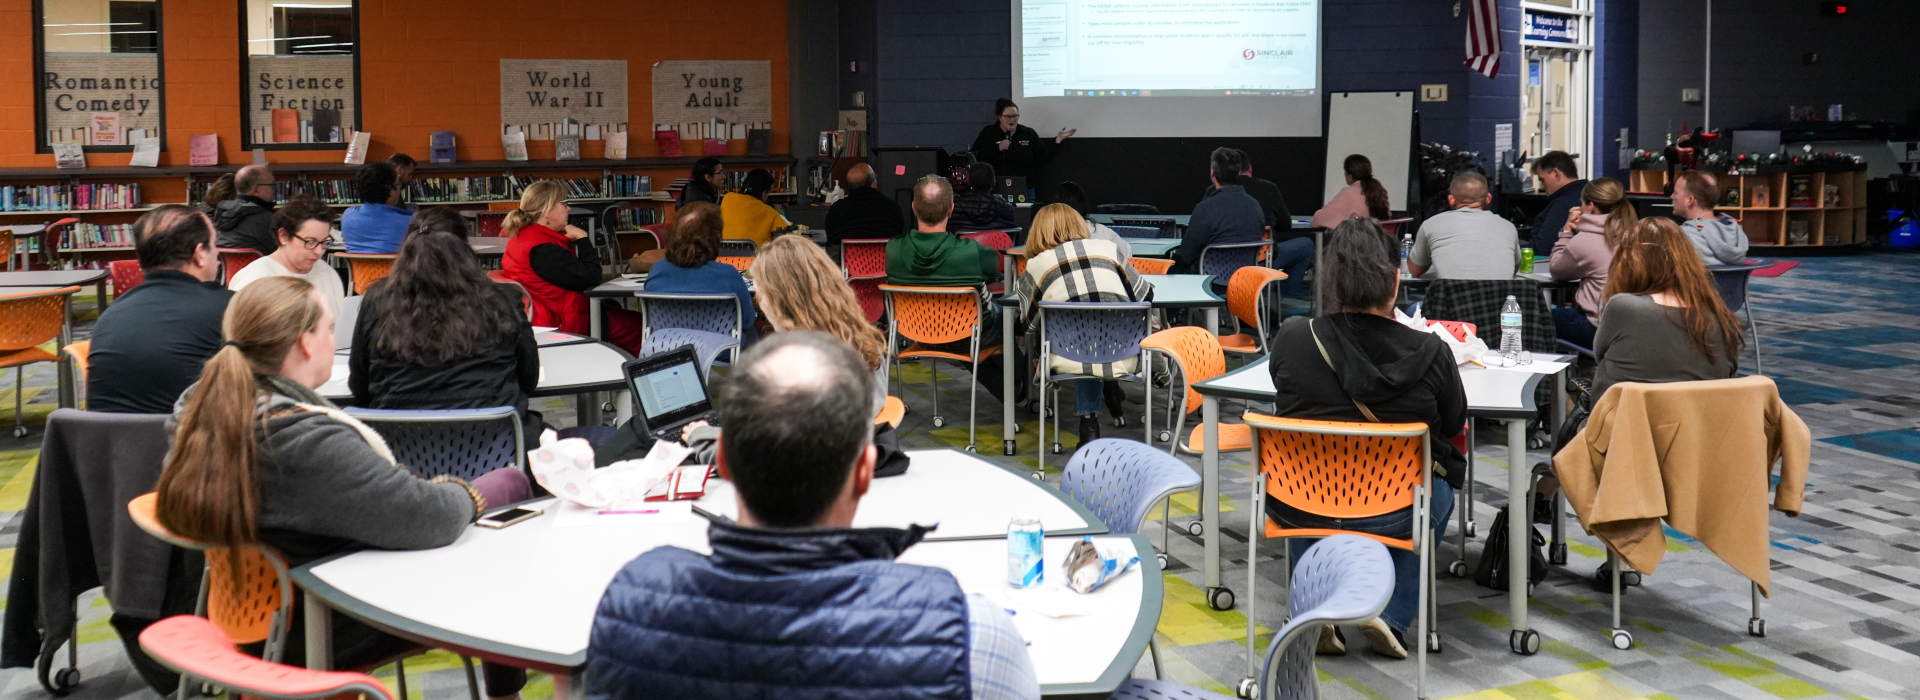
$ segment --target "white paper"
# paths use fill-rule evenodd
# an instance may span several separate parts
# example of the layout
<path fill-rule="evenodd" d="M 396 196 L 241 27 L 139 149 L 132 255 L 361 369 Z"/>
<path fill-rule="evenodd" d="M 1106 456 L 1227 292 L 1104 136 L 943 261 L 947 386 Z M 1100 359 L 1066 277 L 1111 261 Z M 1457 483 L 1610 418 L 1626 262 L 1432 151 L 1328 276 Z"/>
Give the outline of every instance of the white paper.
<path fill-rule="evenodd" d="M 1085 595 L 1078 594 L 1058 584 L 1050 584 L 1026 589 L 1012 589 L 1006 595 L 1020 607 L 1053 618 L 1074 617 L 1092 614 L 1098 610 L 1098 606 Z"/>
<path fill-rule="evenodd" d="M 554 527 L 625 526 L 666 522 L 682 522 L 695 519 L 691 501 L 652 502 L 634 506 L 612 509 L 623 511 L 618 513 L 602 513 L 603 509 L 562 501 L 558 506 Z"/>
<path fill-rule="evenodd" d="M 134 142 L 134 152 L 129 166 L 136 167 L 157 167 L 158 156 L 160 151 L 160 141 L 157 137 L 138 138 Z"/>
<path fill-rule="evenodd" d="M 56 159 L 56 167 L 62 169 L 86 168 L 86 162 L 83 147 L 79 144 L 65 143 L 63 144 L 52 144 L 52 149 Z"/>
<path fill-rule="evenodd" d="M 1495 152 L 1500 153 L 1513 150 L 1514 130 L 1514 125 L 1510 123 L 1495 124 Z"/>
<path fill-rule="evenodd" d="M 1556 374 L 1570 366 L 1567 362 L 1544 361 L 1536 359 L 1532 363 L 1509 366 L 1505 365 L 1497 353 L 1490 353 L 1481 359 L 1487 370 L 1549 375 Z"/>

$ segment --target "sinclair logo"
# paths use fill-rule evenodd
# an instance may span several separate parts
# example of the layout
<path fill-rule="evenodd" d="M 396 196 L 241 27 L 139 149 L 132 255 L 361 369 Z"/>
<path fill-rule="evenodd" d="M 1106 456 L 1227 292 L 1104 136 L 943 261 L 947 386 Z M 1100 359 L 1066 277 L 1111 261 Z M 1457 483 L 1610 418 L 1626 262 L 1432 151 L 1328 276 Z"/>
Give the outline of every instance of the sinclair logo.
<path fill-rule="evenodd" d="M 1241 55 L 1244 60 L 1251 61 L 1261 57 L 1270 58 L 1283 58 L 1293 55 L 1293 49 L 1281 50 L 1257 50 L 1249 48 L 1244 50 Z"/>

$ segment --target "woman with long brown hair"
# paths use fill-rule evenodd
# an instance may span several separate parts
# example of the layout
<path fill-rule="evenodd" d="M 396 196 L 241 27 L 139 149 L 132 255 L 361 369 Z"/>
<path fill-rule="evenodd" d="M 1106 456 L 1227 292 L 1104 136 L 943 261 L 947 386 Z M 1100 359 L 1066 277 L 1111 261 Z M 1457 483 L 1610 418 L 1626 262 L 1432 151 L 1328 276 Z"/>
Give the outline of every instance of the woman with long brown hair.
<path fill-rule="evenodd" d="M 1343 162 L 1344 178 L 1349 185 L 1336 193 L 1325 206 L 1314 214 L 1311 223 L 1312 227 L 1332 229 L 1351 217 L 1368 217 L 1383 221 L 1391 218 L 1389 195 L 1384 187 L 1374 176 L 1370 160 L 1362 154 L 1351 154 Z"/>
<path fill-rule="evenodd" d="M 1021 302 L 1020 313 L 1026 324 L 1026 357 L 1038 357 L 1040 335 L 1039 302 L 1128 302 L 1148 300 L 1153 287 L 1129 264 L 1124 263 L 1115 244 L 1094 237 L 1077 211 L 1065 203 L 1054 203 L 1042 208 L 1035 214 L 1025 246 L 1027 265 L 1015 284 Z M 1106 390 L 1101 382 L 1136 370 L 1133 359 L 1120 363 L 1088 365 L 1055 356 L 1052 368 L 1042 367 L 1038 370 L 1099 377 L 1074 381 L 1074 415 L 1078 416 L 1078 434 L 1081 445 L 1100 437 L 1098 415 Z"/>
<path fill-rule="evenodd" d="M 1557 338 L 1585 347 L 1591 347 L 1600 312 L 1601 301 L 1614 249 L 1639 221 L 1634 205 L 1625 199 L 1625 189 L 1620 181 L 1610 178 L 1598 178 L 1588 182 L 1581 192 L 1581 206 L 1572 209 L 1551 253 L 1549 267 L 1554 280 L 1581 281 L 1573 306 L 1557 307 L 1553 309 Z"/>
<path fill-rule="evenodd" d="M 1592 348 L 1599 363 L 1592 394 L 1597 399 L 1618 382 L 1666 382 L 1731 378 L 1737 371 L 1742 338 L 1736 319 L 1725 305 L 1701 259 L 1678 225 L 1662 217 L 1640 221 L 1617 242 L 1602 298 L 1603 308 Z"/>
<path fill-rule="evenodd" d="M 507 278 L 525 287 L 533 302 L 532 325 L 557 328 L 568 333 L 583 335 L 590 333 L 589 303 L 585 293 L 603 282 L 598 254 L 585 231 L 567 223 L 570 210 L 564 183 L 544 179 L 524 188 L 519 208 L 506 215 L 502 228 L 509 240 L 500 265 Z M 643 323 L 640 314 L 624 309 L 606 309 L 605 340 L 637 355 L 643 339 Z"/>
<path fill-rule="evenodd" d="M 224 345 L 206 364 L 199 382 L 184 393 L 175 409 L 173 443 L 157 487 L 159 522 L 183 537 L 223 547 L 262 544 L 296 567 L 333 554 L 365 549 L 415 550 L 451 545 L 491 502 L 506 504 L 532 495 L 524 474 L 508 466 L 468 483 L 452 478 L 421 479 L 397 464 L 380 436 L 313 391 L 330 379 L 334 360 L 334 317 L 330 305 L 303 278 L 273 277 L 257 281 L 235 296 L 224 314 Z M 349 668 L 376 662 L 409 648 L 410 644 L 335 613 L 331 620 L 335 664 Z M 303 606 L 295 600 L 282 658 L 299 659 L 304 655 Z M 507 698 L 520 689 L 504 671 L 489 669 L 490 696 Z"/>

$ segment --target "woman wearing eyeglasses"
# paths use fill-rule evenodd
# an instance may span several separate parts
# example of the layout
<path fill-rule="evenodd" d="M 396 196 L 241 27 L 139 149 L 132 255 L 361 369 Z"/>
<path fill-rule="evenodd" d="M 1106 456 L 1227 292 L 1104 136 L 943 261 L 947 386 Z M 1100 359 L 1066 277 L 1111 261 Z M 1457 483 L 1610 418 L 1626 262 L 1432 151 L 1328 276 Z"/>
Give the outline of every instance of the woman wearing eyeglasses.
<path fill-rule="evenodd" d="M 993 165 L 996 174 L 1003 176 L 1032 177 L 1051 158 L 1057 145 L 1077 133 L 1076 129 L 1062 129 L 1051 139 L 1042 139 L 1033 128 L 1019 124 L 1020 113 L 1018 107 L 1011 99 L 1001 98 L 995 102 L 996 122 L 983 128 L 971 147 L 972 152 L 979 161 Z"/>
<path fill-rule="evenodd" d="M 299 194 L 275 209 L 272 224 L 277 236 L 278 246 L 273 253 L 255 260 L 233 276 L 227 287 L 237 293 L 253 282 L 268 277 L 299 277 L 309 282 L 338 311 L 345 294 L 340 275 L 329 266 L 319 264 L 334 241 L 331 235 L 334 215 L 330 208 L 309 195 Z"/>

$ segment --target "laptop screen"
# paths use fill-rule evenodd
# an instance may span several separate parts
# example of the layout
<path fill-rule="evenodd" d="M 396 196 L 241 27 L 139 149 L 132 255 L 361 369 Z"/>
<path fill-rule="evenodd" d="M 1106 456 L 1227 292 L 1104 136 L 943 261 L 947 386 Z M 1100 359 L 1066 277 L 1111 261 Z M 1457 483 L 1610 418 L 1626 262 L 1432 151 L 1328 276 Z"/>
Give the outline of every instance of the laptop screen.
<path fill-rule="evenodd" d="M 649 429 L 657 431 L 713 411 L 694 352 L 689 346 L 625 364 L 627 377 Z"/>

